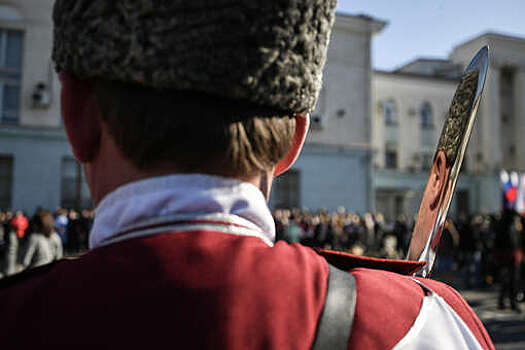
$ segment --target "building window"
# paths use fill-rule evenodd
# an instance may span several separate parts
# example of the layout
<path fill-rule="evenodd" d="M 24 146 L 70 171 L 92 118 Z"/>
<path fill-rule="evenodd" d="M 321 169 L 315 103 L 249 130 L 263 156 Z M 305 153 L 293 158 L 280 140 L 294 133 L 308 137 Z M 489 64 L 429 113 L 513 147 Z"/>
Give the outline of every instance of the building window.
<path fill-rule="evenodd" d="M 288 209 L 293 208 L 300 208 L 300 171 L 295 169 L 291 169 L 276 178 L 274 182 L 272 194 L 272 203 L 274 208 L 284 208 Z"/>
<path fill-rule="evenodd" d="M 93 205 L 91 203 L 89 190 L 80 164 L 72 157 L 66 157 L 62 159 L 61 180 L 61 206 L 67 208 L 71 208 L 80 209 L 89 208 Z"/>
<path fill-rule="evenodd" d="M 23 38 L 23 32 L 14 30 L 0 29 L 0 122 L 4 124 L 19 124 L 22 66 Z"/>
<path fill-rule="evenodd" d="M 421 112 L 421 124 L 422 128 L 432 128 L 433 126 L 432 110 L 431 105 L 427 102 L 426 102 L 422 105 Z"/>
<path fill-rule="evenodd" d="M 397 124 L 398 120 L 397 119 L 397 112 L 396 107 L 394 101 L 390 100 L 389 100 L 383 103 L 383 113 L 384 121 L 386 125 L 393 125 Z"/>
<path fill-rule="evenodd" d="M 502 123 L 511 128 L 513 127 L 513 125 L 515 114 L 514 107 L 515 103 L 514 102 L 515 98 L 514 87 L 515 83 L 514 79 L 515 71 L 510 67 L 502 67 L 500 70 L 500 82 L 499 86 L 500 90 L 500 114 Z M 477 119 L 480 119 L 479 114 L 478 115 Z"/>
<path fill-rule="evenodd" d="M 512 68 L 508 67 L 502 67 L 500 70 L 500 95 L 503 97 L 512 97 L 513 93 L 514 79 L 514 72 Z"/>
<path fill-rule="evenodd" d="M 0 210 L 8 209 L 11 207 L 12 191 L 13 167 L 13 157 L 9 155 L 0 155 Z"/>
<path fill-rule="evenodd" d="M 393 149 L 387 149 L 385 152 L 385 167 L 388 169 L 397 169 L 398 167 L 398 158 L 397 151 Z"/>

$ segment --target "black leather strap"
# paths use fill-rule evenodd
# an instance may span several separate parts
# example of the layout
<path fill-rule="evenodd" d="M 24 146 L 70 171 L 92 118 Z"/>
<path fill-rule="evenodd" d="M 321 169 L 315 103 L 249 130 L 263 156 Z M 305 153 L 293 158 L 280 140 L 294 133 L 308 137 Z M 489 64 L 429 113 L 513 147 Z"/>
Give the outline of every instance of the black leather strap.
<path fill-rule="evenodd" d="M 356 301 L 356 284 L 355 279 L 350 273 L 342 271 L 329 264 L 329 273 L 326 298 L 324 308 L 318 324 L 317 332 L 313 347 L 313 350 L 340 350 L 347 349 L 354 317 Z"/>

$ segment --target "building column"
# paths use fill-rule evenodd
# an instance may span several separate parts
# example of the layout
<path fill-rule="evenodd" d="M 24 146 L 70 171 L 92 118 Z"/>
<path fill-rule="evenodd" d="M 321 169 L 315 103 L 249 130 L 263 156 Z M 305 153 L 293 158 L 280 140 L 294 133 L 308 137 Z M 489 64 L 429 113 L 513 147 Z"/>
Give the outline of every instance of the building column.
<path fill-rule="evenodd" d="M 513 108 L 514 116 L 514 128 L 515 152 L 516 156 L 515 158 L 516 162 L 515 166 L 518 170 L 525 171 L 525 119 L 525 66 L 521 67 L 517 67 L 514 77 L 514 84 L 513 88 L 514 92 L 513 98 L 514 104 Z"/>
<path fill-rule="evenodd" d="M 366 157 L 368 157 L 366 166 L 368 167 L 368 174 L 369 178 L 367 180 L 367 211 L 375 213 L 376 211 L 376 187 L 375 182 L 376 178 L 374 162 L 374 156 L 375 158 L 374 150 L 370 150 Z"/>
<path fill-rule="evenodd" d="M 480 131 L 479 135 L 481 139 L 479 144 L 481 145 L 480 149 L 483 156 L 483 162 L 486 166 L 483 172 L 495 173 L 500 170 L 502 158 L 501 130 L 500 91 L 500 68 L 491 62 L 486 82 L 485 89 L 482 99 L 480 109 L 481 114 L 478 122 L 480 127 Z"/>

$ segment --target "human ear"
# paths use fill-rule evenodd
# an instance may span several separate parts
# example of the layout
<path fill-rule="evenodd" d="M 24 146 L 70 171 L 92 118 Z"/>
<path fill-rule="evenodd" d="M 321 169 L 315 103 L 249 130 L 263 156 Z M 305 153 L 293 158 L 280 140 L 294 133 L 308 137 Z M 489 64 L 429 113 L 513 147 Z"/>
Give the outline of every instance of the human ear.
<path fill-rule="evenodd" d="M 446 181 L 447 167 L 446 162 L 447 164 L 446 156 L 443 151 L 439 151 L 436 156 L 432 167 L 431 174 L 431 197 L 430 208 L 434 209 L 438 206 L 444 190 Z"/>
<path fill-rule="evenodd" d="M 62 115 L 66 132 L 75 156 L 80 163 L 89 163 L 95 158 L 99 151 L 102 126 L 102 121 L 99 108 L 95 100 L 92 85 L 89 81 L 76 79 L 67 73 L 60 73 L 60 79 L 62 83 L 61 100 Z"/>
<path fill-rule="evenodd" d="M 305 114 L 297 114 L 294 116 L 296 123 L 295 132 L 292 141 L 291 145 L 287 153 L 277 164 L 275 168 L 274 175 L 275 177 L 283 173 L 289 169 L 294 163 L 298 157 L 303 147 L 305 141 L 309 126 L 310 120 L 309 115 Z"/>

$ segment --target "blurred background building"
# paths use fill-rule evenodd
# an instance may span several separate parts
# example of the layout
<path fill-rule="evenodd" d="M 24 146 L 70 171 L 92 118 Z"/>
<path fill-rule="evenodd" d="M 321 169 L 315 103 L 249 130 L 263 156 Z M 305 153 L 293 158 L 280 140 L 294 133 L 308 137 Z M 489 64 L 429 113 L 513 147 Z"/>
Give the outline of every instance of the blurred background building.
<path fill-rule="evenodd" d="M 456 74 L 438 76 L 430 68 L 446 63 L 433 60 L 418 59 L 393 72 L 379 71 L 374 72 L 372 81 L 374 101 L 372 115 L 372 135 L 374 150 L 373 166 L 375 170 L 373 178 L 376 202 L 376 210 L 382 212 L 389 218 L 395 218 L 401 214 L 413 215 L 417 210 L 428 176 L 441 128 L 446 118 L 449 105 L 458 82 Z"/>
<path fill-rule="evenodd" d="M 453 48 L 448 59 L 417 59 L 393 71 L 373 71 L 371 64 L 371 40 L 386 27 L 386 22 L 367 16 L 338 14 L 328 56 L 324 85 L 316 110 L 312 115 L 312 125 L 304 151 L 292 170 L 276 180 L 271 202 L 272 207 L 290 208 L 335 209 L 341 205 L 355 212 L 380 211 L 391 219 L 402 213 L 412 216 L 416 211 L 427 177 L 434 150 L 461 71 L 480 47 L 487 44 L 491 46 L 491 65 L 485 93 L 452 209 L 455 214 L 500 210 L 501 202 L 498 175 L 500 169 L 525 171 L 525 157 L 520 150 L 525 150 L 525 90 L 525 39 L 490 33 L 479 36 Z M 88 190 L 79 165 L 74 159 L 61 123 L 59 82 L 51 61 L 52 35 L 51 17 L 53 0 L 0 0 L 0 208 L 16 208 L 32 212 L 39 206 L 50 208 L 61 206 L 78 208 L 90 206 Z"/>
<path fill-rule="evenodd" d="M 83 183 L 80 168 L 73 157 L 61 124 L 60 111 L 60 94 L 59 83 L 51 62 L 52 32 L 51 12 L 54 0 L 13 0 L 0 2 L 0 208 L 17 208 L 33 212 L 37 206 L 54 208 L 61 204 L 71 207 L 89 204 L 87 187 Z"/>
<path fill-rule="evenodd" d="M 484 96 L 480 108 L 451 210 L 455 216 L 480 212 L 495 212 L 501 209 L 499 174 L 501 169 L 514 170 L 522 173 L 525 168 L 525 101 L 525 39 L 506 35 L 486 33 L 454 47 L 448 60 L 418 59 L 403 66 L 392 72 L 374 72 L 372 85 L 375 107 L 373 118 L 374 168 L 375 168 L 374 185 L 376 200 L 376 210 L 384 213 L 388 218 L 394 218 L 401 213 L 412 214 L 416 212 L 426 183 L 436 144 L 460 75 L 479 48 L 489 44 L 491 57 Z"/>

